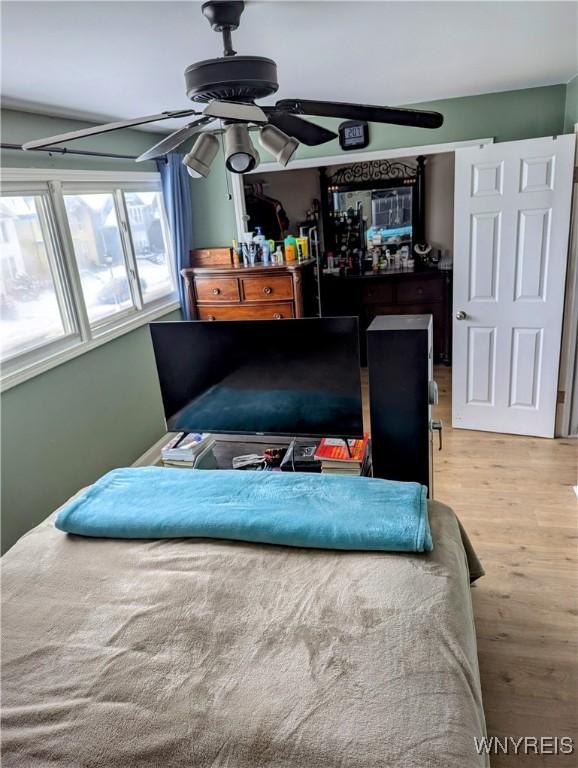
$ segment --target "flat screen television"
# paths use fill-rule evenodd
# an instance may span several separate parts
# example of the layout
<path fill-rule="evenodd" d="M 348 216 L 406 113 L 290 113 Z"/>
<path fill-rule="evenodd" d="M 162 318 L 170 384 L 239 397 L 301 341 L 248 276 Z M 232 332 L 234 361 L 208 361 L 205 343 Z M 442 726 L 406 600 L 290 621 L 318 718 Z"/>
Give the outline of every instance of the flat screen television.
<path fill-rule="evenodd" d="M 289 320 L 155 322 L 150 327 L 167 427 L 171 431 L 292 436 L 360 438 L 363 433 L 357 317 Z"/>

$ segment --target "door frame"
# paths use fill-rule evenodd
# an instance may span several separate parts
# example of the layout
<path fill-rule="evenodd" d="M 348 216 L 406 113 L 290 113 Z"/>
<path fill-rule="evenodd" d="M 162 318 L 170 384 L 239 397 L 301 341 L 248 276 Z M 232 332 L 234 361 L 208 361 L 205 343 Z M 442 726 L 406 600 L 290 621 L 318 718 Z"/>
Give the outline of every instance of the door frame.
<path fill-rule="evenodd" d="M 454 152 L 463 147 L 490 145 L 494 143 L 494 137 L 424 145 L 414 145 L 402 148 L 347 152 L 337 155 L 300 159 L 290 162 L 288 167 L 276 162 L 269 162 L 261 164 L 253 171 L 244 175 L 229 173 L 234 207 L 237 236 L 240 240 L 242 234 L 247 231 L 247 219 L 243 180 L 244 176 L 254 176 L 264 173 L 288 171 L 358 163 L 408 157 L 414 155 L 431 155 Z"/>
<path fill-rule="evenodd" d="M 555 429 L 555 437 L 571 437 L 578 438 L 578 354 L 576 349 L 578 341 L 578 122 L 574 127 L 576 142 L 574 165 L 574 176 L 570 234 L 569 240 L 565 297 L 558 388 L 559 402 L 557 406 Z"/>

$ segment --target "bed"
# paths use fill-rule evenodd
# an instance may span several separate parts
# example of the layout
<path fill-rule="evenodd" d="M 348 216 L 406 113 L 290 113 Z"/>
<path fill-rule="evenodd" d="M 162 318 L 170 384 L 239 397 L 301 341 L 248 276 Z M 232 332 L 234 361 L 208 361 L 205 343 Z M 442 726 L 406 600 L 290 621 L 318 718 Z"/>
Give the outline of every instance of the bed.
<path fill-rule="evenodd" d="M 2 559 L 3 635 L 2 640 L 3 768 L 448 768 L 483 768 L 488 757 L 477 755 L 474 740 L 485 734 L 469 582 L 482 574 L 481 567 L 452 510 L 434 501 L 428 507 L 435 550 L 426 554 L 317 550 L 209 539 L 126 540 L 92 539 L 64 534 L 54 527 L 54 514 L 24 536 Z"/>

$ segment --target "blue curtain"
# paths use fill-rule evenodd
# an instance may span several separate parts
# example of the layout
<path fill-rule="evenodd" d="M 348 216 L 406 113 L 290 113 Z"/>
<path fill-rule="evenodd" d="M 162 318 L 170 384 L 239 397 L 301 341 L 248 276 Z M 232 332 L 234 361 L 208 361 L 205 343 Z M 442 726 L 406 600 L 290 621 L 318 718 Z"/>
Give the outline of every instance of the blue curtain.
<path fill-rule="evenodd" d="M 157 164 L 161 179 L 165 205 L 175 258 L 179 293 L 184 318 L 189 319 L 189 314 L 184 281 L 180 275 L 180 269 L 190 266 L 189 252 L 192 246 L 192 202 L 189 176 L 186 168 L 182 163 L 183 154 L 171 153 L 166 156 L 166 161 L 160 160 Z"/>

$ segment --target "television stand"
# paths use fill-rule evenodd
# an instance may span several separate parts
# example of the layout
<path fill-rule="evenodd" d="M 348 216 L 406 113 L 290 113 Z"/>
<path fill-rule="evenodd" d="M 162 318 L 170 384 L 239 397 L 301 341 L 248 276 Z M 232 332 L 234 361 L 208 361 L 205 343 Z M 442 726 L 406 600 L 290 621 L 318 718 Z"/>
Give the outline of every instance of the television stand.
<path fill-rule="evenodd" d="M 213 447 L 213 451 L 217 464 L 218 469 L 233 469 L 232 462 L 234 457 L 242 455 L 255 453 L 260 454 L 267 448 L 287 448 L 293 438 L 281 436 L 245 435 L 238 435 L 214 434 L 215 444 Z"/>
<path fill-rule="evenodd" d="M 246 435 L 214 434 L 215 442 L 213 449 L 218 469 L 233 469 L 232 460 L 236 456 L 254 453 L 260 454 L 267 448 L 287 448 L 293 440 L 307 442 L 314 441 L 314 437 L 310 439 L 305 438 L 281 436 Z M 351 449 L 348 440 L 345 440 L 348 452 L 351 457 Z M 368 469 L 371 475 L 371 460 Z"/>

